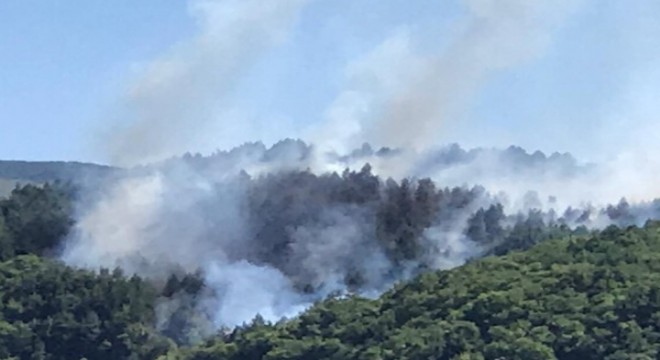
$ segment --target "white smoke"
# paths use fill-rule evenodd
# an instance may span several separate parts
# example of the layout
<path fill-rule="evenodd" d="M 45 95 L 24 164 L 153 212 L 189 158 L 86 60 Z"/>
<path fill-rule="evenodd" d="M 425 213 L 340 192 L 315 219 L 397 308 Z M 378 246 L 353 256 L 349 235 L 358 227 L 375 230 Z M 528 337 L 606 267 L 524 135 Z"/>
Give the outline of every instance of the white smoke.
<path fill-rule="evenodd" d="M 189 7 L 200 28 L 200 32 L 195 38 L 177 45 L 166 55 L 148 64 L 142 75 L 131 86 L 125 97 L 121 115 L 126 120 L 111 132 L 106 145 L 111 161 L 119 165 L 132 165 L 149 162 L 180 154 L 190 150 L 191 144 L 207 140 L 218 142 L 222 140 L 231 141 L 244 136 L 243 130 L 252 130 L 251 126 L 239 125 L 244 118 L 232 116 L 225 98 L 232 92 L 244 71 L 271 47 L 283 41 L 307 0 L 286 0 L 274 1 L 252 0 L 192 0 Z M 219 123 L 226 133 L 209 135 L 209 131 L 220 128 Z"/>
<path fill-rule="evenodd" d="M 382 290 L 389 282 L 386 276 L 392 265 L 383 252 L 376 245 L 373 232 L 373 219 L 369 219 L 361 208 L 331 208 L 324 210 L 323 217 L 319 223 L 303 226 L 292 230 L 292 250 L 305 270 L 303 274 L 310 274 L 312 279 L 301 279 L 319 288 L 324 295 L 335 292 L 342 292 L 346 290 L 346 281 L 345 276 L 351 271 L 361 274 L 364 288 Z"/>
<path fill-rule="evenodd" d="M 240 261 L 235 263 L 225 264 L 211 263 L 206 271 L 207 277 L 207 285 L 219 292 L 217 298 L 212 298 L 205 304 L 213 310 L 215 324 L 221 325 L 240 325 L 253 319 L 257 314 L 268 320 L 274 321 L 286 317 L 293 317 L 310 305 L 310 300 L 296 292 L 290 280 L 277 270 L 271 267 L 257 266 L 245 261 Z"/>
<path fill-rule="evenodd" d="M 515 67 L 542 56 L 554 34 L 567 17 L 576 11 L 581 1 L 463 0 L 467 13 L 456 26 L 458 30 L 449 46 L 430 56 L 415 51 L 408 31 L 398 31 L 362 59 L 349 66 L 347 86 L 328 111 L 328 122 L 322 125 L 320 143 L 337 151 L 346 151 L 346 143 L 351 148 L 365 141 L 378 146 L 392 146 L 419 152 L 437 145 L 442 135 L 441 131 L 446 123 L 460 119 L 472 100 L 490 77 L 499 72 Z M 416 160 L 414 151 L 408 158 L 396 164 L 391 164 L 387 174 L 398 177 L 409 175 L 410 168 Z"/>
<path fill-rule="evenodd" d="M 424 58 L 412 82 L 387 102 L 382 119 L 374 123 L 367 133 L 374 133 L 374 143 L 407 148 L 424 149 L 435 144 L 444 123 L 459 118 L 480 89 L 491 76 L 499 71 L 518 66 L 526 62 L 542 56 L 558 26 L 576 9 L 577 1 L 464 0 L 468 13 L 459 27 L 459 32 L 450 46 L 434 56 Z"/>
<path fill-rule="evenodd" d="M 150 247 L 148 239 L 143 236 L 143 231 L 158 225 L 158 212 L 163 205 L 163 178 L 157 175 L 145 177 L 129 178 L 114 184 L 86 214 L 78 219 L 77 227 L 80 231 L 68 246 L 70 250 L 66 252 L 64 260 L 75 265 L 95 267 L 114 267 L 122 264 L 115 263 L 120 259 L 127 258 Z"/>
<path fill-rule="evenodd" d="M 261 313 L 270 318 L 284 314 L 266 295 L 269 290 L 262 290 L 251 303 L 245 301 L 246 291 L 254 292 L 265 284 L 276 284 L 278 270 L 229 261 L 229 257 L 243 251 L 242 244 L 245 216 L 241 211 L 242 192 L 230 184 L 219 185 L 218 182 L 229 181 L 235 176 L 237 169 L 211 169 L 203 175 L 184 165 L 170 162 L 147 172 L 137 171 L 110 183 L 95 203 L 82 209 L 74 234 L 64 250 L 63 259 L 73 265 L 95 268 L 119 266 L 129 273 L 136 273 L 163 281 L 172 271 L 205 269 L 206 283 L 222 294 L 222 301 L 213 312 L 218 325 L 238 325 Z M 151 162 L 184 153 L 192 143 L 203 141 L 210 136 L 212 141 L 234 140 L 254 127 L 237 124 L 237 116 L 230 111 L 226 99 L 239 82 L 244 71 L 271 47 L 285 40 L 306 0 L 265 1 L 261 0 L 190 0 L 189 9 L 201 31 L 194 38 L 177 45 L 162 57 L 148 64 L 142 74 L 131 86 L 120 113 L 126 119 L 114 128 L 105 146 L 112 162 L 121 165 L 132 165 Z M 270 297 L 283 296 L 283 286 L 270 289 Z M 247 155 L 237 166 L 255 163 Z M 208 239 L 210 227 L 218 230 L 212 233 L 220 238 Z M 224 133 L 208 135 L 210 131 L 221 127 Z M 210 198 L 221 203 L 213 204 L 204 203 Z M 279 307 L 287 309 L 292 305 L 287 303 Z M 167 308 L 167 303 L 158 308 Z"/>
<path fill-rule="evenodd" d="M 129 175 L 108 185 L 109 190 L 100 196 L 91 207 L 83 210 L 72 235 L 63 252 L 63 260 L 72 265 L 91 268 L 105 267 L 109 268 L 120 267 L 129 274 L 139 274 L 162 283 L 171 274 L 183 271 L 190 273 L 203 269 L 205 284 L 213 290 L 199 306 L 212 315 L 216 326 L 235 326 L 250 321 L 257 313 L 270 320 L 291 315 L 292 309 L 310 303 L 293 289 L 291 281 L 275 268 L 251 264 L 239 259 L 250 251 L 246 246 L 246 215 L 243 210 L 246 192 L 233 176 L 229 179 L 212 179 L 190 168 L 186 164 L 178 162 L 145 174 Z M 160 307 L 169 307 L 167 302 Z"/>
<path fill-rule="evenodd" d="M 344 291 L 351 271 L 361 274 L 366 293 L 378 292 L 398 279 L 389 278 L 393 264 L 377 246 L 371 220 L 358 208 L 333 206 L 323 210 L 321 218 L 287 229 L 293 244 L 285 250 L 296 269 L 255 262 L 253 252 L 275 250 L 250 248 L 246 189 L 239 172 L 244 169 L 252 178 L 285 170 L 310 168 L 316 172 L 341 171 L 346 166 L 360 166 L 367 160 L 382 177 L 430 176 L 442 186 L 481 184 L 491 191 L 509 194 L 509 212 L 547 205 L 547 209 L 618 200 L 622 183 L 634 189 L 635 199 L 655 193 L 654 185 L 622 179 L 602 185 L 599 180 L 611 173 L 606 170 L 567 176 L 561 168 L 543 167 L 542 171 L 518 171 L 494 152 L 484 152 L 471 161 L 444 167 L 422 163 L 440 137 L 443 124 L 459 118 L 490 76 L 542 56 L 558 26 L 578 7 L 576 1 L 465 0 L 466 14 L 457 25 L 452 44 L 432 56 L 416 51 L 410 30 L 402 28 L 368 54 L 346 66 L 346 86 L 326 112 L 323 123 L 309 133 L 315 151 L 308 157 L 303 147 L 247 145 L 226 155 L 234 160 L 211 162 L 201 169 L 185 161 L 173 160 L 130 172 L 100 190 L 95 203 L 82 207 L 74 232 L 62 255 L 68 264 L 92 268 L 120 266 L 126 271 L 162 281 L 172 272 L 202 270 L 205 283 L 211 290 L 198 302 L 217 327 L 239 325 L 259 314 L 269 320 L 290 316 L 334 291 Z M 284 39 L 306 1 L 225 0 L 191 2 L 191 11 L 200 25 L 200 34 L 149 65 L 126 97 L 125 110 L 128 122 L 117 128 L 108 142 L 109 155 L 115 163 L 128 165 L 153 161 L 184 152 L 207 135 L 209 128 L 228 121 L 225 100 L 248 66 L 271 47 Z M 475 207 L 456 214 L 452 223 L 428 228 L 423 235 L 429 264 L 436 268 L 451 268 L 480 253 L 464 233 L 466 220 Z M 364 142 L 403 148 L 396 156 L 371 155 L 337 162 L 337 155 L 348 153 Z M 294 282 L 313 284 L 313 293 L 303 295 Z M 616 169 L 627 163 L 630 172 L 640 165 L 622 157 Z M 538 191 L 541 202 L 530 201 L 529 191 Z M 246 136 L 240 129 L 218 137 Z M 173 304 L 165 302 L 158 308 L 169 314 Z M 492 201 L 487 199 L 474 203 L 482 206 Z M 658 167 L 647 169 L 650 176 Z M 315 197 L 305 199 L 314 205 Z M 552 195 L 560 200 L 546 200 Z"/>

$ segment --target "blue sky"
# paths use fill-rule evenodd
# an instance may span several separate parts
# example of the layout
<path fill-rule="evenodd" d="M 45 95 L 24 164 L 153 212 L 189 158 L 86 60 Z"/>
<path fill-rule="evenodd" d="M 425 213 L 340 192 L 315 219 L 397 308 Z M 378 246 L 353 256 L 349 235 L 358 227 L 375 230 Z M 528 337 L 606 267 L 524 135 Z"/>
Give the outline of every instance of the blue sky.
<path fill-rule="evenodd" d="M 146 0 L 84 1 L 7 0 L 0 2 L 0 155 L 1 159 L 111 161 L 101 145 L 122 113 L 122 98 L 150 64 L 197 36 L 202 26 L 187 2 Z M 638 108 L 634 99 L 660 94 L 656 65 L 660 59 L 660 2 L 653 0 L 584 0 L 575 12 L 568 16 L 549 34 L 549 44 L 533 59 L 492 74 L 471 94 L 461 114 L 437 133 L 437 143 L 459 141 L 470 146 L 506 146 L 514 143 L 533 150 L 570 151 L 584 158 L 599 158 L 610 149 L 631 116 L 630 124 L 659 122 L 655 108 L 645 103 Z M 221 95 L 223 107 L 240 114 L 234 121 L 251 121 L 250 127 L 239 126 L 225 136 L 207 136 L 172 149 L 207 152 L 263 137 L 299 136 L 298 130 L 323 121 L 325 114 L 346 87 L 346 69 L 402 28 L 409 33 L 417 53 L 440 51 L 454 37 L 456 25 L 465 14 L 465 6 L 459 1 L 312 0 L 302 7 L 293 25 L 286 30 L 286 39 L 260 52 Z M 220 132 L 235 125 L 225 119 L 208 128 Z M 198 126 L 192 119 L 189 127 Z"/>

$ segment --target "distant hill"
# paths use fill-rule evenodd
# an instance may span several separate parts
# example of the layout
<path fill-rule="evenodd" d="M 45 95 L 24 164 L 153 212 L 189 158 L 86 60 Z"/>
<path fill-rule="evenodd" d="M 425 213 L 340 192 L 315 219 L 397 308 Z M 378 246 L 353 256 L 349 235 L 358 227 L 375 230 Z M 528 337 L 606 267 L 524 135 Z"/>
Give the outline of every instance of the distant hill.
<path fill-rule="evenodd" d="M 510 181 L 511 177 L 526 178 L 566 178 L 582 174 L 591 168 L 581 164 L 569 154 L 554 153 L 548 156 L 539 151 L 531 153 L 514 146 L 504 149 L 464 149 L 457 144 L 449 144 L 415 156 L 417 162 L 410 170 L 410 176 L 438 178 L 446 186 L 462 185 L 466 180 L 473 180 L 471 184 L 490 185 L 489 181 L 499 181 L 504 178 Z M 211 175 L 219 173 L 234 173 L 251 169 L 259 172 L 301 170 L 308 169 L 315 160 L 313 145 L 294 139 L 285 139 L 269 147 L 260 142 L 246 143 L 226 151 L 219 151 L 206 155 L 188 153 L 155 163 L 137 167 L 130 170 L 139 172 L 166 168 L 175 164 L 186 164 L 200 173 Z M 85 183 L 89 180 L 99 179 L 117 172 L 119 168 L 89 163 L 53 161 L 0 161 L 0 195 L 4 194 L 18 183 L 40 183 L 57 180 Z M 367 143 L 345 154 L 325 153 L 325 160 L 336 169 L 346 168 L 359 169 L 366 163 L 379 163 L 384 168 L 401 161 L 404 153 L 401 149 L 380 148 L 376 150 Z"/>
<path fill-rule="evenodd" d="M 70 180 L 74 181 L 82 176 L 104 175 L 112 171 L 113 167 L 89 163 L 53 161 L 14 161 L 0 160 L 0 178 L 9 179 L 18 179 L 36 182 L 41 182 L 58 180 L 65 181 Z"/>
<path fill-rule="evenodd" d="M 511 172 L 554 169 L 567 175 L 578 171 L 582 168 L 569 153 L 555 153 L 549 156 L 539 151 L 530 153 L 519 147 L 512 146 L 506 149 L 492 149 L 478 148 L 466 150 L 457 144 L 450 144 L 419 155 L 419 168 L 441 171 L 454 167 L 476 165 L 483 167 L 481 162 L 496 163 L 501 172 Z M 153 164 L 149 164 L 140 168 L 164 165 L 182 160 L 199 170 L 206 169 L 239 169 L 246 166 L 258 164 L 270 164 L 278 168 L 306 168 L 312 157 L 313 146 L 297 139 L 283 139 L 269 148 L 261 142 L 246 143 L 226 151 L 220 151 L 207 155 L 189 153 Z M 46 161 L 12 161 L 0 160 L 0 179 L 9 179 L 36 182 L 59 180 L 70 180 L 74 181 L 82 176 L 92 176 L 105 175 L 117 169 L 110 166 L 78 162 Z M 328 161 L 348 166 L 359 164 L 358 168 L 368 162 L 381 158 L 390 158 L 395 162 L 403 151 L 399 149 L 382 148 L 375 150 L 366 143 L 347 154 L 327 153 Z"/>
<path fill-rule="evenodd" d="M 76 183 L 82 182 L 91 178 L 98 178 L 102 176 L 107 175 L 115 170 L 113 167 L 89 163 L 73 162 L 51 161 L 20 161 L 0 160 L 0 196 L 5 195 L 15 187 L 16 183 L 40 183 L 56 181 L 70 181 Z"/>

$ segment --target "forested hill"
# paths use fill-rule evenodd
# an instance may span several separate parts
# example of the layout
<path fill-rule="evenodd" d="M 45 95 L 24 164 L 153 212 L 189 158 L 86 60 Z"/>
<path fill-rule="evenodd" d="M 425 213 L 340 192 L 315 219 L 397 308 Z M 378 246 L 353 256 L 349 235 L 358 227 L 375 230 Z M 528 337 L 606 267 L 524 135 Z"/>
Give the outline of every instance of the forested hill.
<path fill-rule="evenodd" d="M 563 180 L 589 170 L 587 166 L 580 165 L 571 155 L 555 153 L 548 156 L 538 151 L 532 153 L 515 146 L 504 149 L 484 149 L 480 148 L 465 150 L 455 143 L 418 155 L 419 162 L 411 171 L 411 176 L 421 178 L 439 175 L 445 186 L 462 186 L 467 179 L 471 185 L 488 185 L 488 181 L 515 174 L 520 178 L 550 178 L 560 176 Z M 272 172 L 308 169 L 314 160 L 314 146 L 300 140 L 284 139 L 269 147 L 260 142 L 246 143 L 227 151 L 217 151 L 209 155 L 191 154 L 171 158 L 158 163 L 135 167 L 131 171 L 135 173 L 184 164 L 204 176 L 215 176 L 221 168 L 223 173 L 238 173 L 242 170 L 255 169 L 267 169 Z M 55 161 L 26 161 L 0 160 L 0 196 L 7 196 L 18 183 L 40 184 L 55 181 L 70 182 L 96 189 L 99 180 L 106 180 L 108 175 L 119 175 L 124 172 L 119 168 L 91 163 Z M 385 148 L 374 149 L 367 143 L 345 154 L 325 153 L 328 165 L 335 169 L 351 168 L 357 170 L 367 163 L 379 163 L 387 167 L 387 163 L 400 161 L 401 150 Z"/>
<path fill-rule="evenodd" d="M 580 170 L 578 163 L 570 154 L 553 153 L 547 156 L 539 151 L 531 153 L 519 147 L 512 146 L 505 149 L 464 149 L 457 144 L 449 144 L 420 156 L 420 168 L 440 170 L 473 164 L 481 165 L 484 161 L 497 163 L 501 172 L 533 171 L 558 171 L 564 174 L 570 174 Z M 226 151 L 217 151 L 206 156 L 188 153 L 180 157 L 174 157 L 157 164 L 143 164 L 148 167 L 161 165 L 182 160 L 198 170 L 224 168 L 239 169 L 243 166 L 258 164 L 270 164 L 288 169 L 293 168 L 305 169 L 312 156 L 315 147 L 300 140 L 284 139 L 269 147 L 260 142 L 246 143 Z M 55 161 L 26 161 L 0 160 L 0 179 L 17 180 L 28 182 L 41 182 L 60 180 L 64 181 L 75 180 L 81 177 L 96 177 L 108 174 L 117 168 L 91 163 Z M 360 167 L 367 163 L 378 159 L 395 158 L 400 155 L 401 150 L 385 148 L 375 149 L 366 143 L 360 147 L 345 154 L 327 153 L 328 160 L 338 165 Z"/>
<path fill-rule="evenodd" d="M 524 196 L 525 207 L 511 211 L 482 186 L 453 186 L 428 178 L 383 179 L 365 165 L 360 169 L 318 174 L 299 166 L 279 167 L 281 163 L 295 163 L 301 142 L 284 142 L 263 153 L 247 145 L 233 153 L 175 158 L 159 164 L 124 171 L 92 166 L 87 174 L 111 172 L 99 188 L 85 180 L 85 167 L 32 173 L 19 166 L 12 175 L 42 180 L 49 176 L 63 181 L 14 187 L 6 197 L 0 196 L 0 359 L 387 359 L 520 358 L 601 359 L 620 351 L 653 354 L 658 339 L 650 321 L 623 312 L 634 286 L 644 286 L 631 311 L 644 311 L 645 319 L 655 319 L 655 265 L 646 261 L 660 248 L 657 225 L 622 231 L 612 227 L 598 235 L 605 224 L 641 226 L 648 219 L 660 219 L 660 201 L 630 204 L 624 200 L 609 206 L 542 210 L 538 196 Z M 514 149 L 502 153 L 533 161 L 498 161 L 528 175 L 546 167 L 565 178 L 563 158 L 530 155 Z M 397 282 L 423 275 L 374 301 L 348 295 L 377 296 Z M 525 250 L 547 241 L 534 251 L 481 261 L 473 259 Z M 421 275 L 429 271 L 462 265 L 467 261 L 471 264 L 453 271 Z M 245 165 L 256 165 L 256 176 L 243 171 L 226 176 Z M 488 154 L 464 160 L 478 165 L 494 157 Z M 617 323 L 622 322 L 633 332 L 628 339 Z M 284 316 L 296 318 L 273 325 L 264 320 L 276 321 Z M 84 202 L 93 202 L 89 212 L 79 213 Z M 250 325 L 235 328 L 259 315 Z M 462 159 L 466 152 L 453 147 Z M 609 307 L 598 313 L 602 301 Z M 396 156 L 379 152 L 374 156 Z"/>
<path fill-rule="evenodd" d="M 643 228 L 632 227 L 623 230 L 612 226 L 598 235 L 575 237 L 547 241 L 527 251 L 482 259 L 452 270 L 425 273 L 409 283 L 401 284 L 375 301 L 360 298 L 332 299 L 318 304 L 295 320 L 274 325 L 265 324 L 257 319 L 251 324 L 228 335 L 216 338 L 194 349 L 185 349 L 172 358 L 203 360 L 208 359 L 389 359 L 393 360 L 414 359 L 576 359 L 656 359 L 660 349 L 660 224 L 650 223 Z"/>
<path fill-rule="evenodd" d="M 53 161 L 20 161 L 0 160 L 0 178 L 10 180 L 15 180 L 39 183 L 58 180 L 65 181 L 70 181 L 75 180 L 81 177 L 104 175 L 112 169 L 111 167 L 89 163 Z"/>
<path fill-rule="evenodd" d="M 70 224 L 67 188 L 47 186 L 42 188 L 31 186 L 16 189 L 10 198 L 0 202 L 0 247 L 3 260 L 0 264 L 0 359 L 154 359 L 195 360 L 392 359 L 648 359 L 658 357 L 660 348 L 660 222 L 649 222 L 643 227 L 618 228 L 613 226 L 599 232 L 563 235 L 553 240 L 545 240 L 528 250 L 473 261 L 452 270 L 425 273 L 406 283 L 402 283 L 375 300 L 352 296 L 333 297 L 317 303 L 298 317 L 271 325 L 259 317 L 242 327 L 224 330 L 204 341 L 201 326 L 189 327 L 190 323 L 204 324 L 197 313 L 186 310 L 184 301 L 164 326 L 159 321 L 159 304 L 168 298 L 183 301 L 198 294 L 206 286 L 196 274 L 170 277 L 164 289 L 139 276 L 127 276 L 120 270 L 95 272 L 75 269 L 45 257 Z M 197 346 L 182 345 L 181 338 L 196 339 Z"/>
<path fill-rule="evenodd" d="M 417 162 L 410 175 L 426 177 L 433 173 L 459 168 L 463 171 L 473 170 L 477 173 L 487 172 L 489 176 L 507 174 L 522 174 L 535 175 L 552 173 L 556 175 L 571 176 L 588 170 L 592 166 L 581 164 L 569 153 L 554 153 L 547 155 L 539 151 L 531 152 L 516 146 L 501 149 L 495 148 L 481 148 L 465 149 L 456 143 L 443 146 L 415 155 Z M 260 142 L 246 143 L 226 151 L 217 151 L 207 156 L 196 154 L 187 154 L 180 158 L 173 158 L 167 161 L 184 160 L 199 170 L 212 168 L 235 169 L 245 166 L 270 164 L 276 167 L 288 169 L 292 168 L 305 169 L 317 154 L 313 144 L 309 144 L 300 140 L 284 139 L 269 147 Z M 357 170 L 366 163 L 398 163 L 406 152 L 401 149 L 381 148 L 375 149 L 367 142 L 361 146 L 346 153 L 329 152 L 324 154 L 327 162 L 338 167 L 349 167 Z"/>

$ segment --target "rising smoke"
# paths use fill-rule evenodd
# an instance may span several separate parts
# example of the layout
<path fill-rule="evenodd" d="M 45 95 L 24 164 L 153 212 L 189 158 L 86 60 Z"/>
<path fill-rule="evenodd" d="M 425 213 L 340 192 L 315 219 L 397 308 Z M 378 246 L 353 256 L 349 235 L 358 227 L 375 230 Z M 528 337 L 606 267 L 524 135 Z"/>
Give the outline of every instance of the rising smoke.
<path fill-rule="evenodd" d="M 150 63 L 141 76 L 131 86 L 123 101 L 122 115 L 127 119 L 111 135 L 106 145 L 111 161 L 120 165 L 133 165 L 158 160 L 190 150 L 189 146 L 203 138 L 213 124 L 220 122 L 226 130 L 233 128 L 235 119 L 221 110 L 228 105 L 225 100 L 243 73 L 268 49 L 285 40 L 288 30 L 294 23 L 306 0 L 263 1 L 259 0 L 195 0 L 190 2 L 190 10 L 201 29 L 196 37 L 173 48 L 164 56 Z M 236 134 L 219 134 L 225 138 Z"/>
<path fill-rule="evenodd" d="M 571 225 L 606 226 L 620 213 L 633 214 L 632 224 L 656 215 L 655 203 L 641 204 L 632 211 L 626 202 L 608 212 L 599 208 L 628 194 L 610 183 L 597 182 L 610 172 L 606 167 L 578 163 L 568 154 L 529 154 L 518 148 L 464 150 L 457 146 L 435 149 L 438 133 L 450 119 L 460 118 L 473 97 L 493 73 L 515 67 L 542 55 L 554 32 L 578 5 L 570 1 L 464 0 L 466 14 L 449 46 L 435 55 L 417 55 L 408 31 L 402 28 L 375 49 L 347 67 L 347 85 L 325 113 L 325 121 L 304 135 L 313 140 L 311 144 L 289 140 L 268 148 L 258 142 L 208 156 L 165 157 L 186 152 L 208 129 L 207 125 L 224 121 L 217 112 L 241 75 L 262 53 L 284 39 L 306 3 L 302 0 L 268 1 L 251 0 L 191 1 L 191 9 L 201 28 L 200 34 L 149 65 L 128 92 L 125 108 L 129 121 L 119 126 L 108 142 L 109 155 L 118 165 L 151 164 L 144 167 L 132 168 L 95 191 L 92 202 L 80 204 L 77 225 L 62 255 L 68 264 L 92 268 L 117 266 L 164 285 L 172 276 L 200 272 L 205 288 L 197 293 L 163 298 L 157 308 L 163 328 L 179 308 L 189 307 L 206 316 L 210 330 L 244 323 L 259 314 L 269 320 L 292 316 L 310 304 L 331 294 L 353 292 L 371 296 L 426 268 L 451 268 L 490 251 L 495 244 L 483 244 L 467 235 L 479 209 L 490 209 L 503 228 L 531 210 L 543 210 L 543 221 L 559 221 L 560 213 L 569 208 L 563 221 Z M 365 141 L 390 148 L 358 147 Z M 432 178 L 440 189 L 421 178 Z M 496 203 L 504 206 L 501 216 Z"/>
<path fill-rule="evenodd" d="M 323 134 L 335 135 L 328 140 L 314 142 L 332 146 L 335 150 L 346 151 L 346 143 L 356 146 L 366 141 L 379 146 L 393 146 L 404 149 L 423 151 L 437 144 L 442 128 L 452 119 L 459 119 L 488 79 L 499 72 L 521 65 L 541 56 L 549 45 L 553 34 L 567 18 L 579 8 L 579 1 L 464 0 L 467 15 L 455 26 L 456 32 L 449 46 L 438 53 L 427 55 L 415 51 L 409 32 L 402 28 L 365 56 L 348 67 L 347 89 L 340 94 L 328 113 L 328 122 L 323 125 Z M 409 159 L 389 166 L 388 173 L 398 177 L 409 175 L 409 166 L 417 160 L 415 154 L 411 154 Z"/>

